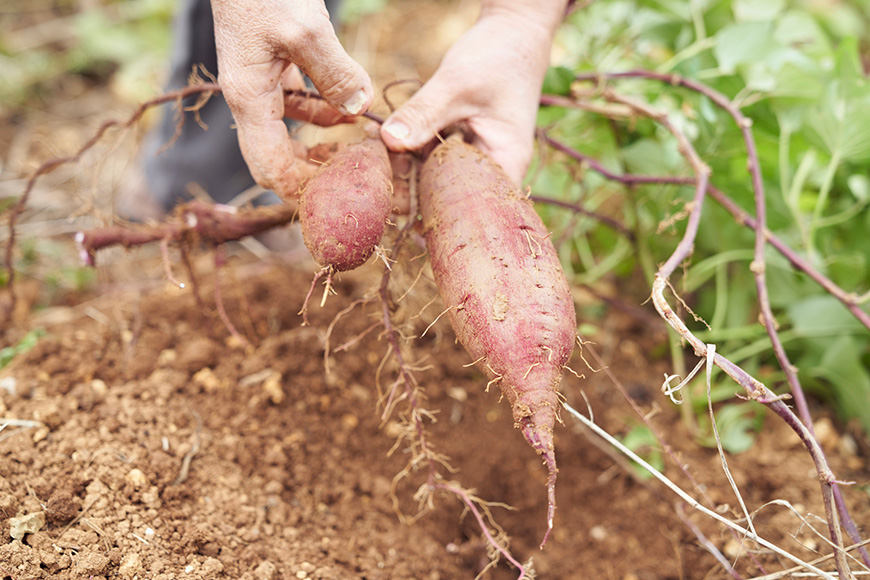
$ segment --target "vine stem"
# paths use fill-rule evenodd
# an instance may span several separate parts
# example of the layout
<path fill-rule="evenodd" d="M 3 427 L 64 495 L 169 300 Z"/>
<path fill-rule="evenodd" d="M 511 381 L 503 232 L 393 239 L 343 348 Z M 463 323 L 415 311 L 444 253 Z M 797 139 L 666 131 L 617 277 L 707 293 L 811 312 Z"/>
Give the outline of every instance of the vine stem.
<path fill-rule="evenodd" d="M 854 293 L 847 292 L 815 268 L 773 232 L 765 229 L 765 237 L 768 243 L 790 262 L 795 269 L 803 272 L 825 290 L 839 300 L 854 316 L 857 320 L 870 330 L 870 314 L 859 307 L 861 299 Z M 644 185 L 694 185 L 696 179 L 689 177 L 631 174 L 620 174 L 610 171 L 598 160 L 572 148 L 545 134 L 541 137 L 547 145 L 581 163 L 608 179 L 627 186 Z M 708 195 L 734 217 L 739 224 L 755 229 L 757 222 L 730 197 L 712 184 L 708 184 Z M 549 199 L 538 197 L 539 201 L 549 203 Z M 566 208 L 571 204 L 559 204 Z M 593 214 L 586 209 L 585 215 Z M 553 102 L 548 99 L 543 99 L 544 102 Z M 623 230 L 624 226 L 615 229 Z"/>
<path fill-rule="evenodd" d="M 222 93 L 222 88 L 215 82 L 205 82 L 199 77 L 193 74 L 190 86 L 162 94 L 152 99 L 143 102 L 125 119 L 110 119 L 102 123 L 91 137 L 72 155 L 51 158 L 41 164 L 30 177 L 21 196 L 8 212 L 7 225 L 9 234 L 4 253 L 4 266 L 7 272 L 6 288 L 10 298 L 2 314 L 4 319 L 10 317 L 15 310 L 17 296 L 14 291 L 15 271 L 13 261 L 13 255 L 16 239 L 16 224 L 28 201 L 34 187 L 40 177 L 53 171 L 66 164 L 78 162 L 84 154 L 96 145 L 112 127 L 124 129 L 134 126 L 150 108 L 174 101 L 181 111 L 184 99 L 197 95 L 202 97 L 189 109 L 195 113 L 203 106 L 212 95 Z M 284 95 L 322 100 L 321 96 L 313 91 L 297 90 L 287 90 Z M 174 138 L 162 148 L 169 147 L 180 134 L 185 120 L 185 115 L 179 115 Z M 377 114 L 366 112 L 362 116 L 380 124 L 385 120 Z"/>
<path fill-rule="evenodd" d="M 788 260 L 794 268 L 805 273 L 825 290 L 842 302 L 862 324 L 870 329 L 870 315 L 858 307 L 854 294 L 849 294 L 816 269 L 805 259 L 788 246 L 784 241 L 769 230 L 765 230 L 765 240 Z M 608 170 L 596 159 L 573 149 L 548 136 L 544 136 L 545 142 L 550 146 L 592 169 L 606 178 L 630 186 L 641 184 L 678 185 L 691 185 L 696 181 L 692 178 L 684 177 L 644 175 L 630 174 L 617 174 Z M 756 230 L 757 221 L 737 204 L 734 200 L 713 185 L 708 183 L 707 194 L 735 217 L 736 222 Z M 834 498 L 844 525 L 852 540 L 857 544 L 861 543 L 860 535 L 846 508 L 839 485 L 835 482 L 833 486 Z M 858 550 L 865 564 L 870 566 L 870 557 L 865 546 L 859 545 Z"/>
<path fill-rule="evenodd" d="M 691 166 L 694 174 L 695 194 L 686 207 L 689 214 L 684 234 L 676 249 L 655 274 L 652 289 L 652 300 L 661 317 L 692 346 L 696 355 L 703 358 L 708 356 L 706 345 L 692 333 L 670 306 L 664 296 L 670 277 L 683 262 L 691 256 L 698 230 L 704 201 L 708 189 L 711 170 L 700 158 L 688 139 L 668 118 L 666 114 L 658 111 L 646 104 L 618 94 L 604 85 L 599 92 L 605 100 L 626 105 L 639 114 L 657 121 L 676 139 L 679 151 Z M 853 577 L 846 561 L 838 513 L 835 507 L 834 490 L 835 477 L 829 467 L 823 451 L 809 428 L 783 403 L 782 399 L 735 364 L 716 353 L 713 362 L 745 389 L 751 399 L 766 405 L 796 432 L 807 448 L 819 474 L 822 496 L 830 535 L 834 545 L 834 557 L 840 579 L 849 579 Z M 757 169 L 758 159 L 754 146 L 747 151 L 751 158 L 749 166 Z M 577 80 L 599 80 L 618 75 L 600 75 Z M 764 233 L 763 222 L 756 219 L 756 230 Z M 761 175 L 753 173 L 753 186 L 757 187 Z M 765 300 L 769 309 L 769 298 L 764 293 L 759 296 L 759 301 Z M 741 130 L 748 131 L 752 124 L 744 121 Z M 636 72 L 637 76 L 646 76 L 647 71 Z M 675 85 L 680 79 L 667 77 Z M 710 94 L 717 94 L 711 89 L 704 87 Z M 667 76 L 655 72 L 649 75 Z M 756 189 L 756 196 L 764 194 Z"/>
<path fill-rule="evenodd" d="M 587 417 L 583 415 L 566 403 L 562 406 L 577 420 L 622 453 L 637 463 L 677 495 L 690 506 L 738 533 L 742 536 L 749 538 L 768 549 L 810 571 L 827 580 L 836 580 L 833 575 L 799 559 L 791 554 L 748 530 L 704 506 L 663 474 Z"/>
<path fill-rule="evenodd" d="M 747 152 L 747 168 L 751 176 L 756 209 L 756 214 L 754 226 L 756 237 L 753 263 L 751 269 L 755 277 L 762 322 L 773 347 L 775 355 L 786 377 L 800 416 L 810 433 L 814 437 L 812 419 L 796 369 L 791 363 L 778 334 L 776 322 L 772 312 L 766 278 L 766 266 L 764 254 L 768 232 L 766 228 L 766 198 L 757 150 L 752 130 L 752 120 L 744 115 L 725 95 L 702 83 L 674 74 L 659 73 L 640 69 L 623 73 L 607 74 L 604 78 L 645 78 L 687 88 L 709 99 L 731 117 L 741 132 Z M 853 543 L 861 543 L 860 534 L 849 514 L 837 482 L 832 482 L 833 495 L 844 525 Z M 857 318 L 870 328 L 870 314 L 859 307 L 857 294 L 844 294 L 841 300 Z M 824 195 L 829 189 L 835 160 L 833 159 L 822 190 Z M 865 564 L 870 566 L 870 553 L 862 547 L 859 551 Z M 819 204 L 814 215 L 813 225 L 819 211 Z"/>

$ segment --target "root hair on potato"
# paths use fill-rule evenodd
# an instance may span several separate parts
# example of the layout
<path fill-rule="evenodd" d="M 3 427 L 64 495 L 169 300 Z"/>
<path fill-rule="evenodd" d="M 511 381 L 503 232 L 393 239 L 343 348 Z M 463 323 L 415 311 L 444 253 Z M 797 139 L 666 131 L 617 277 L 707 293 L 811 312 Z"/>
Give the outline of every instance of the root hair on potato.
<path fill-rule="evenodd" d="M 595 342 L 582 339 L 579 335 L 575 336 L 578 347 L 578 354 L 581 359 L 586 365 L 589 370 L 594 373 L 598 373 L 609 368 L 605 365 L 600 368 L 596 369 L 592 366 L 586 358 L 583 352 L 583 346 L 589 344 L 587 345 L 592 345 L 596 344 Z"/>
<path fill-rule="evenodd" d="M 462 364 L 463 368 L 468 368 L 472 367 L 476 365 L 480 362 L 486 360 L 486 355 L 484 355 L 469 363 L 463 365 Z"/>
<path fill-rule="evenodd" d="M 318 280 L 326 273 L 326 269 L 322 269 L 315 273 L 315 274 L 308 292 L 304 300 L 301 310 L 297 314 L 303 317 L 302 326 L 309 326 L 309 322 L 307 314 L 308 312 L 308 305 L 312 296 Z"/>
<path fill-rule="evenodd" d="M 436 317 L 427 327 L 421 334 L 418 338 L 423 338 L 427 334 L 428 330 L 432 328 L 444 314 L 448 313 L 451 310 L 458 307 L 449 306 Z"/>

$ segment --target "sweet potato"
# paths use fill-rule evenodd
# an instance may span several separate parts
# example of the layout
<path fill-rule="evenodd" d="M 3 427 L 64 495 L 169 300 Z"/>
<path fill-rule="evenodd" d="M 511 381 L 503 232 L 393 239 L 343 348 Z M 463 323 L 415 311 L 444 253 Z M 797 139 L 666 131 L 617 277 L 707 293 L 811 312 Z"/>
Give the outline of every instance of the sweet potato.
<path fill-rule="evenodd" d="M 558 387 L 564 366 L 571 356 L 575 339 L 576 317 L 571 292 L 548 233 L 529 200 L 513 184 L 500 167 L 475 148 L 460 141 L 448 140 L 434 150 L 422 167 L 419 193 L 424 232 L 436 283 L 459 341 L 510 402 L 515 423 L 531 446 L 542 456 L 548 469 L 548 531 L 553 527 L 556 469 L 553 432 L 559 406 Z"/>
<path fill-rule="evenodd" d="M 391 167 L 386 148 L 379 139 L 368 139 L 341 149 L 326 163 L 320 167 L 304 188 L 299 205 L 299 216 L 304 241 L 315 261 L 331 273 L 354 269 L 367 261 L 381 240 L 391 208 Z"/>

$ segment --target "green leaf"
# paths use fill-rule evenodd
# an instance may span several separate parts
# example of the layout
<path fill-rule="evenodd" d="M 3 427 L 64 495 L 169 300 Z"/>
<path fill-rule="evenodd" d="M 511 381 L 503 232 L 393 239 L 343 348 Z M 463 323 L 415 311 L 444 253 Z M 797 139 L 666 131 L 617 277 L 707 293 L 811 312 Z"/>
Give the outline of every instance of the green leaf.
<path fill-rule="evenodd" d="M 847 99 L 866 97 L 869 84 L 864 73 L 864 68 L 861 55 L 861 51 L 857 39 L 852 37 L 842 39 L 836 53 L 836 73 L 841 83 L 842 96 Z"/>
<path fill-rule="evenodd" d="M 857 200 L 863 202 L 870 201 L 870 177 L 864 174 L 853 174 L 848 177 L 847 184 L 850 191 Z"/>
<path fill-rule="evenodd" d="M 857 332 L 864 328 L 862 324 L 855 319 L 837 299 L 830 295 L 825 294 L 812 296 L 792 304 L 787 308 L 794 330 L 799 334 L 806 337 L 819 336 L 826 336 L 846 332 Z"/>
<path fill-rule="evenodd" d="M 558 66 L 559 67 L 550 67 L 547 71 L 544 80 L 542 92 L 548 94 L 567 96 L 570 94 L 571 86 L 574 80 L 575 76 L 574 72 L 570 68 Z"/>
<path fill-rule="evenodd" d="M 831 156 L 843 161 L 860 162 L 870 161 L 870 83 L 864 76 L 857 45 L 853 38 L 844 42 L 837 51 L 835 65 L 835 78 L 829 81 L 819 103 L 808 112 L 809 137 L 814 138 Z"/>
<path fill-rule="evenodd" d="M 815 369 L 818 374 L 829 380 L 833 388 L 835 397 L 838 401 L 838 406 L 845 419 L 858 418 L 865 432 L 870 433 L 870 375 L 861 362 L 861 351 L 858 347 L 859 341 L 853 337 L 843 336 L 835 340 L 826 351 L 822 359 L 820 367 Z M 866 354 L 866 342 L 864 350 Z"/>
<path fill-rule="evenodd" d="M 769 92 L 774 96 L 800 99 L 814 102 L 820 99 L 825 90 L 828 81 L 812 63 L 808 66 L 797 62 L 784 63 L 775 73 L 773 87 Z"/>
<path fill-rule="evenodd" d="M 343 23 L 354 23 L 364 16 L 382 11 L 387 5 L 386 0 L 345 0 L 340 3 L 340 18 Z"/>
<path fill-rule="evenodd" d="M 745 22 L 730 25 L 720 30 L 715 37 L 716 41 L 713 51 L 721 71 L 727 74 L 735 72 L 739 65 L 756 63 L 765 59 L 779 46 L 773 37 L 773 25 L 769 22 Z"/>
<path fill-rule="evenodd" d="M 627 169 L 633 173 L 655 175 L 663 175 L 676 172 L 682 164 L 682 158 L 675 143 L 669 141 L 664 143 L 651 139 L 641 139 L 623 148 L 623 156 Z"/>
<path fill-rule="evenodd" d="M 725 406 L 715 414 L 720 441 L 724 450 L 735 454 L 745 452 L 751 448 L 755 440 L 755 432 L 758 427 L 755 408 L 745 404 L 733 404 Z"/>
<path fill-rule="evenodd" d="M 845 98 L 841 95 L 839 81 L 833 81 L 820 104 L 810 110 L 808 126 L 811 130 L 810 136 L 814 137 L 828 154 L 843 161 L 860 162 L 870 161 L 870 96 L 853 100 Z"/>
<path fill-rule="evenodd" d="M 662 471 L 664 467 L 664 463 L 659 443 L 655 436 L 650 429 L 645 426 L 638 425 L 632 428 L 625 436 L 622 441 L 625 446 L 640 456 L 656 469 Z M 633 463 L 640 477 L 644 479 L 652 478 L 652 474 L 635 463 Z"/>
<path fill-rule="evenodd" d="M 781 45 L 799 47 L 802 54 L 811 57 L 814 61 L 829 57 L 832 50 L 829 39 L 817 20 L 805 12 L 797 10 L 789 10 L 777 19 L 774 36 Z"/>
<path fill-rule="evenodd" d="M 41 328 L 37 328 L 27 333 L 19 342 L 13 345 L 0 349 L 0 368 L 7 366 L 15 357 L 32 349 L 38 341 L 46 332 Z"/>
<path fill-rule="evenodd" d="M 767 21 L 774 20 L 782 11 L 785 7 L 785 0 L 733 0 L 732 5 L 736 20 L 741 22 L 750 21 Z"/>

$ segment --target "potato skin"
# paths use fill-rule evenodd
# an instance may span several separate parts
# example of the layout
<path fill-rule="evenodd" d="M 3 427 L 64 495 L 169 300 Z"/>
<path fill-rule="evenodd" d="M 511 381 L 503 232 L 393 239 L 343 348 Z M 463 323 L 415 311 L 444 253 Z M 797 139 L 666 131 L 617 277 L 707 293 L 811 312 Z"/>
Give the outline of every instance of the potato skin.
<path fill-rule="evenodd" d="M 486 374 L 497 383 L 511 404 L 516 428 L 520 428 L 529 444 L 543 455 L 550 472 L 551 525 L 554 502 L 553 489 L 556 470 L 552 432 L 559 408 L 558 389 L 564 367 L 572 354 L 576 333 L 576 316 L 570 288 L 544 225 L 528 199 L 514 186 L 502 169 L 475 148 L 460 141 L 449 140 L 435 149 L 421 169 L 420 208 L 433 274 L 458 339 Z"/>
<path fill-rule="evenodd" d="M 299 203 L 299 217 L 304 241 L 315 262 L 332 271 L 346 271 L 358 267 L 367 261 L 381 240 L 391 208 L 391 167 L 386 148 L 379 139 L 367 139 L 359 143 L 348 146 L 338 151 L 329 162 L 321 166 L 305 187 Z"/>

